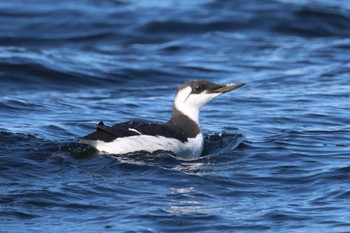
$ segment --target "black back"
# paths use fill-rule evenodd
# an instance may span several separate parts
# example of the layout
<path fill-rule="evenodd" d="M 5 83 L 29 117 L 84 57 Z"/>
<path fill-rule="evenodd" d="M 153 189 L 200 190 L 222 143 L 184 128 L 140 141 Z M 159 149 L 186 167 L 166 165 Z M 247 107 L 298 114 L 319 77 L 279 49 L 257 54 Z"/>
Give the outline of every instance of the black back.
<path fill-rule="evenodd" d="M 143 135 L 160 136 L 171 138 L 174 138 L 182 142 L 186 142 L 187 138 L 185 134 L 175 126 L 171 124 L 167 123 L 150 122 L 140 121 L 127 121 L 129 122 L 119 123 L 112 126 L 105 126 L 101 121 L 97 126 L 96 132 L 89 134 L 81 139 L 94 140 L 100 140 L 106 142 L 110 142 L 118 138 L 141 135 L 137 132 L 139 132 Z"/>

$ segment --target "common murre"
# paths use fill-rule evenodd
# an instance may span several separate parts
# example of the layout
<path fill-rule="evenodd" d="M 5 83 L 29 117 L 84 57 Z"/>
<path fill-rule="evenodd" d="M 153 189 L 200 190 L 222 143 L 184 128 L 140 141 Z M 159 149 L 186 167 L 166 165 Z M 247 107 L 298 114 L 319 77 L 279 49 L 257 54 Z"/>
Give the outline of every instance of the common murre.
<path fill-rule="evenodd" d="M 198 80 L 183 83 L 177 90 L 174 100 L 172 115 L 169 121 L 165 123 L 140 121 L 131 121 L 122 123 L 118 123 L 112 126 L 105 126 L 101 121 L 97 126 L 97 131 L 79 139 L 82 143 L 90 145 L 98 150 L 112 154 L 125 154 L 138 151 L 146 151 L 151 153 L 158 150 L 170 151 L 184 159 L 193 159 L 197 158 L 202 154 L 204 142 L 199 123 L 199 115 L 201 107 L 217 96 L 234 90 L 245 85 L 244 83 L 217 84 L 206 81 Z"/>

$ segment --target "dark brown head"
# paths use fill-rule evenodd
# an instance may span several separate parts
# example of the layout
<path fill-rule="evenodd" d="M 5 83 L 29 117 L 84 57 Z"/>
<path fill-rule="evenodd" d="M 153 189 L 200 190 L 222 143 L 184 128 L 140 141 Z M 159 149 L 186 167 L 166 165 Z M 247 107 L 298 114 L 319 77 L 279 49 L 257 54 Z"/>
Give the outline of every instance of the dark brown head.
<path fill-rule="evenodd" d="M 186 115 L 196 122 L 198 123 L 198 119 L 200 108 L 214 98 L 220 95 L 234 90 L 245 85 L 244 83 L 217 84 L 206 81 L 200 80 L 193 81 L 187 82 L 181 85 L 177 90 L 174 102 L 174 108 Z"/>

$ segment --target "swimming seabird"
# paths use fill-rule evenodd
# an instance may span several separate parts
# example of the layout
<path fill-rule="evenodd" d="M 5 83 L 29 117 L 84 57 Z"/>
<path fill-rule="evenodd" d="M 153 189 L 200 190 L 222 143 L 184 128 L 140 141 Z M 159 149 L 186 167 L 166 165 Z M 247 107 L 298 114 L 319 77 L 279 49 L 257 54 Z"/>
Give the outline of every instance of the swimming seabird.
<path fill-rule="evenodd" d="M 198 80 L 183 83 L 177 90 L 174 101 L 172 114 L 170 120 L 164 123 L 157 122 L 137 121 L 130 121 L 116 124 L 112 126 L 107 126 L 101 121 L 97 126 L 96 131 L 79 139 L 81 142 L 96 148 L 97 150 L 111 154 L 125 154 L 140 151 L 146 151 L 150 153 L 160 150 L 170 151 L 183 159 L 194 159 L 199 157 L 203 151 L 204 141 L 199 122 L 199 115 L 201 107 L 217 96 L 234 90 L 245 85 L 244 83 L 217 84 L 206 81 Z"/>

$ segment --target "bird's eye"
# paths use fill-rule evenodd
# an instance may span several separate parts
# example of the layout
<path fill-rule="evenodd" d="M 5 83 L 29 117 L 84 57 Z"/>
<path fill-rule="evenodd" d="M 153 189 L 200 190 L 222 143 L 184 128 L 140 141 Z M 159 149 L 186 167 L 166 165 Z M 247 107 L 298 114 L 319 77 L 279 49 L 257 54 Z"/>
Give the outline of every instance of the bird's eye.
<path fill-rule="evenodd" d="M 201 86 L 196 86 L 194 89 L 195 94 L 196 93 L 199 93 L 203 91 L 203 87 Z"/>

